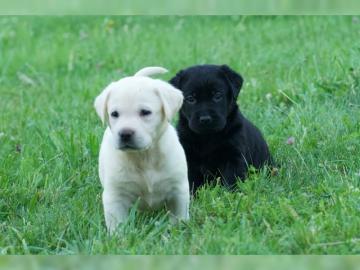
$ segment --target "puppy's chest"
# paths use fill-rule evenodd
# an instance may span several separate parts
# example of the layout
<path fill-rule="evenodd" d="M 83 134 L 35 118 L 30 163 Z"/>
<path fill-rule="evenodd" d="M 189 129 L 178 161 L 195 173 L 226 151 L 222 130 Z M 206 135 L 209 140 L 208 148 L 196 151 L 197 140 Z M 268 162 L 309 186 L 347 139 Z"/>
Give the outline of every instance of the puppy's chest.
<path fill-rule="evenodd" d="M 198 144 L 200 145 L 192 145 L 191 149 L 188 151 L 186 151 L 187 156 L 190 158 L 198 160 L 201 163 L 205 166 L 207 166 L 213 164 L 217 164 L 225 162 L 230 159 L 234 154 L 234 149 L 231 149 L 228 145 L 224 144 L 215 145 L 211 145 L 205 144 L 207 145 Z"/>
<path fill-rule="evenodd" d="M 172 191 L 173 186 L 170 179 L 168 178 L 169 176 L 164 174 L 160 171 L 154 170 L 147 170 L 137 174 L 131 175 L 126 184 L 123 186 L 135 199 L 140 198 L 140 208 L 144 209 L 149 208 L 156 208 L 160 207 L 170 194 Z"/>
<path fill-rule="evenodd" d="M 193 146 L 192 151 L 186 152 L 187 156 L 189 160 L 189 168 L 196 168 L 204 175 L 216 175 L 220 169 L 226 165 L 230 161 L 237 158 L 238 154 L 235 150 L 230 148 L 225 144 L 220 144 L 217 146 L 199 145 L 199 148 Z"/>

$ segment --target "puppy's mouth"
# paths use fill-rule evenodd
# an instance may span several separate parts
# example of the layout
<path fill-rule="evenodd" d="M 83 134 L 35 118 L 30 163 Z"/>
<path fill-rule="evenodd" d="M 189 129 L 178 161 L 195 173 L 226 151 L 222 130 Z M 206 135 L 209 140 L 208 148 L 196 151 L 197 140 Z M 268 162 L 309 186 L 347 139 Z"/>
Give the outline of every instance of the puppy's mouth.
<path fill-rule="evenodd" d="M 191 130 L 196 133 L 200 135 L 213 134 L 219 132 L 223 129 L 223 127 L 217 126 L 205 126 L 207 127 L 192 126 L 190 125 Z"/>
<path fill-rule="evenodd" d="M 119 146 L 118 149 L 124 151 L 136 151 L 140 149 L 136 147 L 131 145 L 121 145 L 123 146 Z"/>
<path fill-rule="evenodd" d="M 150 146 L 141 147 L 136 145 L 130 144 L 120 144 L 122 145 L 118 145 L 117 149 L 125 152 L 126 152 L 143 151 L 148 149 L 149 147 Z"/>

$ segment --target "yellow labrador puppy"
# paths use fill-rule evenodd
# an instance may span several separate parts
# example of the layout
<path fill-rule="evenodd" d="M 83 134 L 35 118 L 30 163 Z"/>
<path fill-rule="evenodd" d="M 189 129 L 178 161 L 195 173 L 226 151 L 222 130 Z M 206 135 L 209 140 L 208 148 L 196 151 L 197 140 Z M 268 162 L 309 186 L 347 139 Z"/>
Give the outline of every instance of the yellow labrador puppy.
<path fill-rule="evenodd" d="M 182 93 L 168 83 L 161 80 L 151 78 L 148 76 L 168 72 L 162 67 L 147 67 L 139 71 L 133 76 L 123 78 L 108 85 L 96 99 L 94 104 L 97 113 L 103 122 L 107 124 L 101 145 L 99 157 L 99 174 L 103 189 L 103 204 L 107 229 L 112 233 L 118 225 L 126 220 L 130 208 L 137 202 L 140 210 L 151 209 L 157 209 L 165 205 L 170 212 L 172 221 L 189 219 L 189 187 L 187 175 L 187 166 L 184 151 L 180 143 L 175 129 L 169 122 L 180 108 L 183 101 Z"/>

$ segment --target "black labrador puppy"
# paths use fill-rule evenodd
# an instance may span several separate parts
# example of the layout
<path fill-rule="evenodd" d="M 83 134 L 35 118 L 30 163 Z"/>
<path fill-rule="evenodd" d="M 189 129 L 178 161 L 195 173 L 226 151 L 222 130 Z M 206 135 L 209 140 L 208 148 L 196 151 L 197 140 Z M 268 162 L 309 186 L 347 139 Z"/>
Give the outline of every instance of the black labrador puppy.
<path fill-rule="evenodd" d="M 245 180 L 250 164 L 258 169 L 267 164 L 272 163 L 268 147 L 260 131 L 248 120 L 241 113 L 236 102 L 243 83 L 242 77 L 226 65 L 201 65 L 190 67 L 177 73 L 169 82 L 184 93 L 184 103 L 180 111 L 179 120 L 177 128 L 180 140 L 185 151 L 188 164 L 190 188 L 194 192 L 207 181 L 220 177 L 223 184 L 230 189 L 235 188 L 237 178 Z"/>

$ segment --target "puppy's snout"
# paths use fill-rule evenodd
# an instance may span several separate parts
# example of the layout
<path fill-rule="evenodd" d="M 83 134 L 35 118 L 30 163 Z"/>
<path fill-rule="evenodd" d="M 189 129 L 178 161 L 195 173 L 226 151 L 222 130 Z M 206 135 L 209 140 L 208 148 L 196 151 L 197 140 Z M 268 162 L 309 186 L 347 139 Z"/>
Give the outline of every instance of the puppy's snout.
<path fill-rule="evenodd" d="M 199 121 L 202 125 L 206 125 L 211 123 L 212 121 L 212 117 L 208 115 L 204 115 L 206 116 L 201 116 L 199 117 Z"/>
<path fill-rule="evenodd" d="M 123 129 L 119 134 L 121 140 L 126 143 L 126 142 L 130 142 L 132 139 L 135 133 L 135 131 L 131 129 Z"/>

